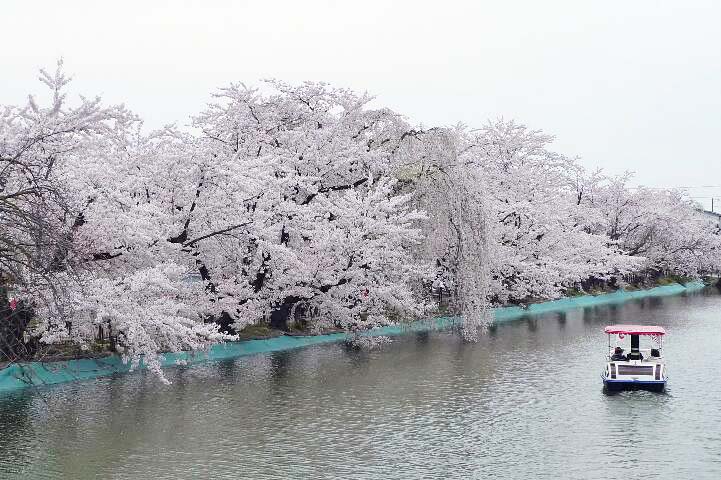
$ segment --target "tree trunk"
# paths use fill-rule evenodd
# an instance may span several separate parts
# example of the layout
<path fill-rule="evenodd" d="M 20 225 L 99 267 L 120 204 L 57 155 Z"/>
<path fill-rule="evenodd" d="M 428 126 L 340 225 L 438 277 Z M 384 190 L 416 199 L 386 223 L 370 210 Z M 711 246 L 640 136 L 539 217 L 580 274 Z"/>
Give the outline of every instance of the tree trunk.
<path fill-rule="evenodd" d="M 302 298 L 294 296 L 286 297 L 281 304 L 275 307 L 270 316 L 270 324 L 271 328 L 286 331 L 288 330 L 288 321 L 294 304 L 302 300 Z"/>
<path fill-rule="evenodd" d="M 26 344 L 24 338 L 24 334 L 33 315 L 22 302 L 18 304 L 15 310 L 10 308 L 7 288 L 4 286 L 0 286 L 0 361 L 12 362 L 29 358 L 34 352 L 31 344 Z"/>

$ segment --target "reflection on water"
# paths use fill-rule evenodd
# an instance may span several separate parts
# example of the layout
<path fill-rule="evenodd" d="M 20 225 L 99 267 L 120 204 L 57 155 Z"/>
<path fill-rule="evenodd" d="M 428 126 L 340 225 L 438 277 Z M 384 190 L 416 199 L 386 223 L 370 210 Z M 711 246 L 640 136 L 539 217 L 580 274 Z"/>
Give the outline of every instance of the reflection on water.
<path fill-rule="evenodd" d="M 410 334 L 374 352 L 358 351 L 334 344 L 169 370 L 172 386 L 164 386 L 148 374 L 125 375 L 0 396 L 0 478 L 112 478 L 116 479 L 215 478 L 623 478 L 635 475 L 645 478 L 718 478 L 721 473 L 721 420 L 716 412 L 719 397 L 721 295 L 706 292 L 687 296 L 638 300 L 621 305 L 590 308 L 523 319 L 494 327 L 475 344 L 464 343 L 457 335 L 445 332 Z M 665 395 L 641 391 L 604 395 L 599 377 L 606 348 L 604 323 L 657 323 L 667 327 L 666 353 L 670 366 L 670 383 Z"/>

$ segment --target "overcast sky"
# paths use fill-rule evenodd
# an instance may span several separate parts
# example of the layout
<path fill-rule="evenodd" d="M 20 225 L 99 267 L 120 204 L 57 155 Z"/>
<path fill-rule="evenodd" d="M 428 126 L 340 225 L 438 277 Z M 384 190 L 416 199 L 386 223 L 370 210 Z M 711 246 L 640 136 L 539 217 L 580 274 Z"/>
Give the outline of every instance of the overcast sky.
<path fill-rule="evenodd" d="M 73 91 L 87 95 L 101 94 L 109 103 L 124 102 L 152 127 L 175 121 L 183 124 L 207 102 L 213 89 L 233 81 L 252 83 L 269 76 L 289 81 L 318 80 L 375 94 L 379 102 L 424 125 L 481 124 L 490 118 L 511 118 L 556 136 L 555 149 L 568 155 L 578 155 L 588 167 L 602 166 L 608 173 L 637 172 L 637 183 L 661 187 L 721 185 L 721 2 L 680 0 L 673 2 L 629 0 L 434 1 L 210 1 L 65 1 L 0 0 L 3 39 L 0 45 L 0 104 L 23 102 L 27 93 L 41 89 L 35 75 L 39 66 L 53 67 L 56 59 L 63 56 L 67 70 L 75 76 Z M 693 195 L 721 197 L 721 188 L 691 190 Z"/>

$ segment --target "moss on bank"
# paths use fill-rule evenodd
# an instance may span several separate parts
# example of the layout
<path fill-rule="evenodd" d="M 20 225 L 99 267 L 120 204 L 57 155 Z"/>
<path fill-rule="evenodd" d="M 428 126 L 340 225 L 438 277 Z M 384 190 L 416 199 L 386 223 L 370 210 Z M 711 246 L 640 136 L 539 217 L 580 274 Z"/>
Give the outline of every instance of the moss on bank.
<path fill-rule="evenodd" d="M 693 278 L 684 276 L 676 275 L 670 275 L 659 278 L 656 283 L 658 286 L 662 286 L 677 283 L 683 285 L 693 280 Z"/>
<path fill-rule="evenodd" d="M 283 334 L 281 331 L 270 328 L 270 326 L 266 324 L 252 324 L 254 325 L 249 325 L 239 332 L 238 331 L 238 335 L 240 340 L 244 340 L 263 339 L 272 338 Z"/>

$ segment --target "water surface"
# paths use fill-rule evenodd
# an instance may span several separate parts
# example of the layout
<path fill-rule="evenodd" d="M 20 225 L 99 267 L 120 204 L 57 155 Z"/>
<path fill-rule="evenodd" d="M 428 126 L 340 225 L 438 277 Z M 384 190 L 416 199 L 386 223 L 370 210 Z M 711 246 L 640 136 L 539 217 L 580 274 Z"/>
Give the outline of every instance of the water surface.
<path fill-rule="evenodd" d="M 438 332 L 400 337 L 376 352 L 356 352 L 334 344 L 167 370 L 172 385 L 166 386 L 144 372 L 0 395 L 0 478 L 144 479 L 209 478 L 499 478 L 721 478 L 721 379 L 721 297 L 713 290 L 673 297 L 656 298 L 540 316 L 498 326 L 471 345 L 450 332 Z M 633 322 L 664 325 L 669 333 L 665 346 L 670 376 L 667 393 L 629 392 L 604 395 L 599 377 L 606 348 L 604 324 Z"/>

